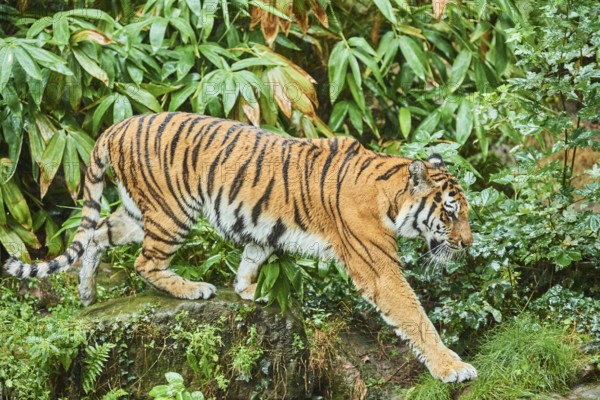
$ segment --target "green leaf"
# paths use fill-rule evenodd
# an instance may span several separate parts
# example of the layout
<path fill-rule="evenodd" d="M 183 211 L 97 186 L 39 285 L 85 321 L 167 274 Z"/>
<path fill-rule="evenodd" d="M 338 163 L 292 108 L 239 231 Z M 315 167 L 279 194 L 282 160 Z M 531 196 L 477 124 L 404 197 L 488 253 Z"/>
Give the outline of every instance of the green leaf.
<path fill-rule="evenodd" d="M 349 108 L 349 103 L 346 101 L 341 101 L 336 103 L 333 109 L 329 120 L 329 124 L 330 128 L 334 131 L 338 131 L 342 124 L 344 119 L 345 118 Z"/>
<path fill-rule="evenodd" d="M 196 84 L 191 83 L 186 85 L 182 88 L 171 94 L 171 99 L 168 110 L 172 112 L 179 110 L 180 106 L 193 94 L 196 89 Z"/>
<path fill-rule="evenodd" d="M 225 85 L 224 90 L 222 94 L 223 98 L 223 106 L 225 115 L 229 115 L 229 113 L 233 107 L 236 101 L 239 94 L 239 88 L 234 78 L 230 73 L 225 80 Z"/>
<path fill-rule="evenodd" d="M 392 23 L 393 25 L 397 24 L 397 20 L 392 7 L 390 0 L 374 0 L 374 2 L 386 19 Z"/>
<path fill-rule="evenodd" d="M 26 262 L 30 262 L 30 258 L 25 245 L 20 237 L 14 231 L 7 227 L 0 225 L 0 242 L 9 254 L 19 259 L 25 260 Z"/>
<path fill-rule="evenodd" d="M 65 75 L 73 75 L 73 72 L 65 65 L 66 61 L 59 57 L 55 54 L 43 49 L 39 47 L 32 46 L 24 42 L 21 46 L 30 56 L 40 64 L 52 70 Z"/>
<path fill-rule="evenodd" d="M 351 54 L 350 54 L 348 59 L 353 78 L 357 86 L 361 87 L 362 83 L 362 77 L 360 69 L 358 63 L 355 56 Z"/>
<path fill-rule="evenodd" d="M 46 28 L 51 25 L 52 25 L 55 19 L 52 17 L 44 17 L 35 21 L 28 30 L 26 36 L 28 38 L 34 38 Z"/>
<path fill-rule="evenodd" d="M 456 127 L 455 131 L 456 135 L 456 140 L 459 144 L 464 145 L 471 134 L 473 129 L 474 119 L 474 112 L 472 103 L 469 99 L 465 97 L 462 101 L 458 109 L 456 121 Z"/>
<path fill-rule="evenodd" d="M 422 80 L 426 79 L 428 67 L 425 55 L 423 51 L 415 41 L 410 38 L 406 36 L 402 36 L 398 39 L 399 41 L 400 49 L 406 60 L 406 61 L 415 74 Z"/>
<path fill-rule="evenodd" d="M 411 113 L 409 109 L 405 107 L 401 107 L 400 109 L 399 116 L 399 123 L 403 137 L 406 139 L 408 139 L 411 129 Z"/>
<path fill-rule="evenodd" d="M 14 217 L 17 222 L 27 229 L 31 229 L 32 225 L 32 220 L 30 211 L 26 201 L 20 189 L 13 179 L 0 186 L 2 191 L 2 196 L 5 204 L 10 214 Z"/>
<path fill-rule="evenodd" d="M 440 119 L 440 112 L 436 111 L 430 113 L 419 125 L 415 130 L 417 134 L 425 132 L 425 133 L 430 134 L 436 129 Z"/>
<path fill-rule="evenodd" d="M 41 171 L 40 180 L 40 198 L 44 197 L 61 164 L 66 143 L 66 136 L 64 131 L 60 130 L 53 136 L 44 152 L 39 166 Z"/>
<path fill-rule="evenodd" d="M 163 112 L 162 108 L 155 97 L 152 94 L 145 90 L 132 84 L 126 83 L 119 83 L 118 86 L 120 92 L 136 102 L 142 105 L 155 112 Z"/>
<path fill-rule="evenodd" d="M 66 17 L 61 17 L 63 18 L 58 18 L 54 20 L 53 24 L 54 38 L 58 45 L 67 45 L 69 41 L 70 35 L 68 21 Z"/>
<path fill-rule="evenodd" d="M 162 46 L 164 40 L 166 29 L 169 22 L 167 18 L 158 17 L 151 26 L 149 35 L 150 39 L 151 48 L 153 53 L 157 53 Z"/>
<path fill-rule="evenodd" d="M 113 123 L 117 123 L 133 115 L 131 104 L 129 99 L 125 96 L 120 94 L 116 94 L 114 103 L 113 108 Z"/>
<path fill-rule="evenodd" d="M 268 263 L 262 267 L 260 272 L 264 277 L 264 281 L 262 287 L 261 293 L 267 294 L 273 287 L 279 275 L 280 270 L 278 265 L 274 263 Z"/>
<path fill-rule="evenodd" d="M 42 79 L 41 71 L 38 66 L 33 60 L 31 56 L 24 50 L 18 46 L 11 47 L 14 51 L 14 55 L 18 62 L 28 75 L 34 79 L 38 80 Z"/>
<path fill-rule="evenodd" d="M 14 58 L 14 54 L 12 48 L 8 47 L 4 47 L 0 49 L 0 62 L 2 66 L 0 69 L 0 92 L 2 92 L 8 81 L 11 75 Z"/>
<path fill-rule="evenodd" d="M 8 113 L 7 117 L 0 123 L 3 131 L 3 136 L 4 140 L 8 146 L 8 158 L 10 159 L 11 163 L 7 170 L 3 171 L 2 180 L 6 181 L 10 180 L 17 169 L 22 148 L 23 140 L 23 131 L 22 129 L 20 109 L 16 109 L 19 114 L 12 112 Z M 20 102 L 17 106 L 20 108 Z"/>
<path fill-rule="evenodd" d="M 348 114 L 350 118 L 352 125 L 356 128 L 358 132 L 362 135 L 363 131 L 363 125 L 362 114 L 359 109 L 355 105 L 351 104 L 348 111 Z"/>
<path fill-rule="evenodd" d="M 346 46 L 345 42 L 341 41 L 336 44 L 330 55 L 328 63 L 328 73 L 330 88 L 330 94 L 332 105 L 340 94 L 343 88 L 348 64 L 348 59 L 350 55 L 349 49 Z"/>
<path fill-rule="evenodd" d="M 150 44 L 152 47 L 152 52 L 155 53 L 159 51 L 162 46 L 163 42 L 165 39 L 165 33 L 169 24 L 169 19 L 159 17 L 155 19 L 153 24 L 150 27 Z"/>
<path fill-rule="evenodd" d="M 86 165 L 89 164 L 90 155 L 95 143 L 93 139 L 80 129 L 73 129 L 70 127 L 65 126 L 65 128 L 69 134 L 69 135 L 73 137 L 77 143 L 77 150 L 80 157 Z"/>
<path fill-rule="evenodd" d="M 498 75 L 502 74 L 506 68 L 508 63 L 508 59 L 507 48 L 505 42 L 505 38 L 503 34 L 498 31 L 495 31 L 494 61 L 495 68 Z"/>
<path fill-rule="evenodd" d="M 98 132 L 98 130 L 105 114 L 109 107 L 114 103 L 115 99 L 115 94 L 112 94 L 105 97 L 96 108 L 93 115 L 93 123 L 92 128 L 93 132 Z"/>
<path fill-rule="evenodd" d="M 472 56 L 470 50 L 462 50 L 455 59 L 450 72 L 450 76 L 449 85 L 451 93 L 455 91 L 460 87 L 466 76 L 470 65 Z"/>
<path fill-rule="evenodd" d="M 279 65 L 282 66 L 286 66 L 283 63 L 268 59 L 255 57 L 251 57 L 238 61 L 231 65 L 231 70 L 236 71 L 245 70 L 251 67 L 258 66 L 275 66 Z"/>
<path fill-rule="evenodd" d="M 102 82 L 108 86 L 108 81 L 109 81 L 107 73 L 94 61 L 86 54 L 82 50 L 78 48 L 72 48 L 72 51 L 76 59 L 83 69 L 91 75 Z"/>
<path fill-rule="evenodd" d="M 354 75 L 348 72 L 346 79 L 349 88 L 353 98 L 358 107 L 364 112 L 366 111 L 366 107 L 365 98 L 362 87 L 358 85 L 354 79 Z"/>

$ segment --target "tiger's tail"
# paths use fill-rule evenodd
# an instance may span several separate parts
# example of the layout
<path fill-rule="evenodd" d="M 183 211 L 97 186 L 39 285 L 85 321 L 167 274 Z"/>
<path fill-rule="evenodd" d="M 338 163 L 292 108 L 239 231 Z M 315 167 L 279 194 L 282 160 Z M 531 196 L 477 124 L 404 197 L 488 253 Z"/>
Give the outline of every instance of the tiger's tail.
<path fill-rule="evenodd" d="M 84 199 L 81 223 L 71 244 L 63 254 L 51 260 L 34 264 L 27 264 L 14 257 L 10 257 L 3 265 L 9 274 L 21 278 L 37 277 L 42 278 L 54 273 L 68 270 L 84 253 L 94 235 L 100 216 L 100 205 L 103 188 L 103 179 L 109 158 L 106 135 L 102 134 L 99 138 L 90 156 L 90 163 L 87 169 L 84 190 Z"/>

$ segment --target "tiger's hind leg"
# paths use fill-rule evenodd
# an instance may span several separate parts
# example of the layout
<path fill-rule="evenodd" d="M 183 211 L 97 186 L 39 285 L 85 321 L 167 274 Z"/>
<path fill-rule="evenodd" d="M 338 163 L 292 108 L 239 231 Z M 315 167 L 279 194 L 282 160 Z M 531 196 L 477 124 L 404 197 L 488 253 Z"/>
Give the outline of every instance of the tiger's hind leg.
<path fill-rule="evenodd" d="M 189 281 L 179 276 L 173 271 L 169 269 L 171 259 L 185 238 L 187 231 L 170 227 L 168 223 L 157 222 L 165 219 L 163 215 L 146 215 L 144 216 L 145 226 L 145 234 L 142 251 L 135 263 L 136 270 L 147 283 L 159 290 L 181 299 L 208 299 L 216 293 L 216 287 L 210 283 Z"/>
<path fill-rule="evenodd" d="M 272 253 L 274 249 L 269 246 L 263 246 L 255 244 L 247 244 L 244 249 L 241 260 L 235 280 L 235 291 L 243 300 L 254 300 L 255 293 L 257 285 L 256 280 L 261 266 L 268 258 Z M 257 299 L 257 301 L 267 301 L 266 297 L 265 298 Z"/>
<path fill-rule="evenodd" d="M 143 224 L 141 220 L 135 218 L 122 207 L 120 207 L 109 216 L 100 220 L 97 227 L 92 240 L 85 250 L 82 260 L 82 267 L 79 274 L 79 296 L 83 304 L 87 306 L 96 301 L 96 280 L 98 269 L 102 256 L 108 248 L 129 243 L 140 243 L 143 239 Z"/>

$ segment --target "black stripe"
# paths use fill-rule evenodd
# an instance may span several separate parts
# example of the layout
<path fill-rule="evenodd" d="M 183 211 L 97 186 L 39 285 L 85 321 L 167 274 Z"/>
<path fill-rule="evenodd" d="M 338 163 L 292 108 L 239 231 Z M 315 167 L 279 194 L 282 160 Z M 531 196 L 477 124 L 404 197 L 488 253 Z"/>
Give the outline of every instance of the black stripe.
<path fill-rule="evenodd" d="M 184 128 L 188 125 L 191 120 L 192 122 L 192 118 L 190 117 L 183 121 L 180 125 L 173 137 L 172 141 L 170 145 L 169 158 L 169 164 L 172 165 L 173 163 L 175 153 L 180 137 L 182 134 Z"/>
<path fill-rule="evenodd" d="M 60 268 L 60 263 L 55 259 L 48 261 L 48 273 L 51 274 L 57 272 Z"/>
<path fill-rule="evenodd" d="M 421 200 L 418 208 L 414 215 L 413 226 L 414 229 L 421 233 L 421 231 L 418 227 L 418 221 L 419 215 L 423 210 L 425 206 L 426 200 L 426 199 L 424 196 Z"/>
<path fill-rule="evenodd" d="M 213 161 L 210 166 L 207 178 L 207 196 L 210 197 L 212 193 L 214 186 L 214 181 L 216 169 L 219 164 L 220 163 L 223 150 L 221 150 L 217 156 Z"/>
<path fill-rule="evenodd" d="M 256 163 L 256 169 L 255 176 L 254 178 L 252 187 L 255 187 L 258 183 L 260 179 L 262 171 L 262 165 L 263 163 L 267 145 L 270 141 L 266 140 L 257 158 Z"/>
<path fill-rule="evenodd" d="M 279 218 L 275 224 L 272 230 L 267 239 L 267 241 L 271 246 L 276 247 L 278 242 L 281 237 L 285 232 L 287 228 L 280 218 Z"/>
<path fill-rule="evenodd" d="M 97 225 L 97 221 L 86 216 L 83 216 L 81 220 L 80 226 L 87 230 L 88 229 L 95 229 Z"/>
<path fill-rule="evenodd" d="M 387 180 L 404 167 L 406 165 L 400 164 L 399 164 L 389 169 L 383 174 L 376 178 L 377 181 L 382 180 Z"/>
<path fill-rule="evenodd" d="M 265 207 L 267 207 L 274 183 L 274 179 L 272 177 L 265 191 L 258 201 L 254 207 L 252 211 L 252 222 L 256 225 L 258 218 L 262 211 L 263 203 Z"/>
<path fill-rule="evenodd" d="M 325 183 L 327 174 L 332 162 L 336 155 L 338 148 L 338 139 L 336 138 L 330 142 L 330 153 L 327 158 L 325 162 L 321 176 L 320 183 L 320 187 L 321 191 L 320 193 L 321 197 L 321 201 L 324 208 L 326 208 L 325 195 Z"/>
<path fill-rule="evenodd" d="M 240 202 L 240 203 L 234 212 L 234 215 L 236 219 L 232 229 L 234 233 L 242 234 L 245 229 L 245 225 L 244 218 L 241 214 L 241 210 L 243 206 L 243 202 Z"/>
<path fill-rule="evenodd" d="M 164 237 L 160 236 L 149 230 L 145 230 L 144 234 L 149 237 L 156 241 L 157 241 L 170 245 L 174 246 L 179 245 L 183 242 L 183 239 L 168 239 Z"/>
<path fill-rule="evenodd" d="M 285 195 L 285 201 L 287 205 L 289 198 L 289 167 L 292 150 L 291 147 L 292 144 L 288 141 L 284 141 L 282 144 L 282 156 L 283 162 L 282 169 L 284 185 Z"/>
<path fill-rule="evenodd" d="M 84 207 L 91 208 L 99 212 L 101 209 L 101 204 L 94 200 L 85 200 L 83 204 Z"/>
<path fill-rule="evenodd" d="M 107 218 L 104 220 L 107 226 L 107 236 L 109 244 L 112 247 L 116 246 L 115 245 L 114 241 L 113 241 L 112 226 L 109 218 Z"/>
<path fill-rule="evenodd" d="M 79 241 L 73 241 L 70 247 L 74 250 L 76 251 L 78 257 L 80 257 L 84 254 L 84 250 L 85 251 L 81 242 Z"/>
<path fill-rule="evenodd" d="M 304 231 L 308 230 L 306 225 L 302 220 L 296 201 L 294 201 L 294 220 L 297 225 Z"/>
<path fill-rule="evenodd" d="M 361 166 L 357 175 L 356 174 L 355 183 L 357 183 L 358 179 L 360 176 L 365 170 L 376 158 L 377 157 L 371 157 L 367 159 L 366 159 Z"/>

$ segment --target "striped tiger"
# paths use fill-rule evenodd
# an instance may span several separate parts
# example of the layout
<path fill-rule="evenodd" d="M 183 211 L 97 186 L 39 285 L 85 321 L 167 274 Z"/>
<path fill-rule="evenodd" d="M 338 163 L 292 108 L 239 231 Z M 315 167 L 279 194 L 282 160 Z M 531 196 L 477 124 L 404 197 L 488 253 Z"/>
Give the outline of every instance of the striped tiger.
<path fill-rule="evenodd" d="M 87 305 L 95 301 L 95 279 L 100 258 L 107 248 L 133 242 L 142 242 L 142 250 L 135 263 L 135 269 L 148 284 L 175 297 L 185 299 L 209 299 L 217 290 L 211 283 L 187 281 L 169 269 L 170 260 L 200 216 L 204 216 L 221 235 L 235 243 L 245 245 L 235 282 L 235 290 L 242 299 L 253 300 L 260 266 L 274 250 L 300 252 L 308 255 L 333 257 L 344 265 L 361 295 L 376 306 L 385 320 L 395 328 L 397 334 L 408 340 L 433 376 L 445 382 L 459 382 L 476 377 L 476 370 L 444 345 L 402 273 L 397 251 L 397 236 L 422 237 L 428 242 L 432 256 L 443 262 L 472 243 L 466 198 L 455 178 L 446 170 L 442 158 L 435 154 L 425 161 L 380 154 L 364 148 L 355 140 L 344 137 L 314 140 L 283 137 L 240 122 L 187 113 L 158 113 L 131 117 L 113 125 L 100 135 L 92 152 L 86 175 L 82 220 L 73 241 L 64 254 L 52 260 L 30 265 L 11 257 L 6 264 L 7 272 L 20 278 L 41 277 L 68 269 L 78 258 L 82 258 L 79 289 L 82 302 Z M 114 171 L 122 201 L 120 208 L 106 218 L 100 218 L 100 206 L 105 170 L 110 164 Z"/>

